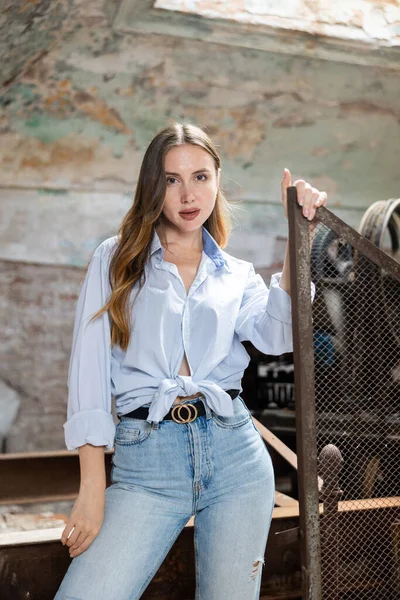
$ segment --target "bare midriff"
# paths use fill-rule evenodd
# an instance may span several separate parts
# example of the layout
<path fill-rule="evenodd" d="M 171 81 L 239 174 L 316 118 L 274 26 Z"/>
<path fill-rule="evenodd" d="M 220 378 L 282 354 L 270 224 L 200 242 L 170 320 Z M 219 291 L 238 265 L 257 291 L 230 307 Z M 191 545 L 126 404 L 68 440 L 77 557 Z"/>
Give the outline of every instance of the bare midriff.
<path fill-rule="evenodd" d="M 184 401 L 191 399 L 197 398 L 203 395 L 200 392 L 196 394 L 191 396 L 178 396 L 174 402 L 173 404 L 178 404 Z"/>
<path fill-rule="evenodd" d="M 184 375 L 188 376 L 190 375 L 190 371 L 185 352 L 184 356 L 179 373 L 180 375 Z M 190 396 L 178 396 L 174 402 L 173 404 L 178 404 L 182 402 L 202 396 L 202 392 L 199 392 L 195 394 Z"/>

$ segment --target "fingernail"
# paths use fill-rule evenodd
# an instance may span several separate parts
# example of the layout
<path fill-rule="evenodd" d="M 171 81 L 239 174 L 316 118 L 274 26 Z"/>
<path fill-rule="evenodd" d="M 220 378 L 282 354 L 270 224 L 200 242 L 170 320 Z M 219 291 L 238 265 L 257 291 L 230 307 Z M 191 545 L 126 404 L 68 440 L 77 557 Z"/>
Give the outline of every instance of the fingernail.
<path fill-rule="evenodd" d="M 303 213 L 305 217 L 308 217 L 309 216 L 309 212 L 306 208 Z"/>

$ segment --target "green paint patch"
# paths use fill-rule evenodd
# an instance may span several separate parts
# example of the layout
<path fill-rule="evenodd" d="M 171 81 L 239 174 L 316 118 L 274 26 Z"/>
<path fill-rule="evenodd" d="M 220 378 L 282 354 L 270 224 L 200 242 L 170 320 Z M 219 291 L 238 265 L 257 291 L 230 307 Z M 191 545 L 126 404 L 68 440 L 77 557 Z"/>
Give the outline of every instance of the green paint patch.
<path fill-rule="evenodd" d="M 16 123 L 18 122 L 13 123 L 15 130 L 24 135 L 28 135 L 33 136 L 45 144 L 50 144 L 55 142 L 61 138 L 72 132 L 78 132 L 82 129 L 82 124 L 66 119 L 61 120 L 50 117 L 48 115 L 36 113 L 24 122 Z"/>
<path fill-rule="evenodd" d="M 42 188 L 41 188 L 37 188 L 37 194 L 41 196 L 59 196 L 68 195 L 70 190 L 64 189 Z"/>
<path fill-rule="evenodd" d="M 81 118 L 59 119 L 43 114 L 36 113 L 25 121 L 15 119 L 12 124 L 14 130 L 22 136 L 31 136 L 46 144 L 52 144 L 69 135 L 75 133 L 87 138 L 100 140 L 101 144 L 111 149 L 113 155 L 117 158 L 123 157 L 126 147 L 130 140 L 130 136 L 120 133 L 116 133 L 109 130 L 102 125 L 89 119 L 86 120 Z"/>
<path fill-rule="evenodd" d="M 40 96 L 35 85 L 30 85 L 19 83 L 13 89 L 13 94 L 16 100 L 25 105 L 30 104 L 39 99 Z"/>

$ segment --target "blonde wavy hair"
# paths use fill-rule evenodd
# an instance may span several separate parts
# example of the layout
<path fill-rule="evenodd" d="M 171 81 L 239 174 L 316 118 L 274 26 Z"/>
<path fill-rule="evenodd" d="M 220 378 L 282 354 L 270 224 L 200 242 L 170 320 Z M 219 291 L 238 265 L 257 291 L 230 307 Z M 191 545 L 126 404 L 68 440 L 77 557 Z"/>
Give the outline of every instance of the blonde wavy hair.
<path fill-rule="evenodd" d="M 166 180 L 164 166 L 165 156 L 170 149 L 185 144 L 190 144 L 201 147 L 210 154 L 214 161 L 216 175 L 221 165 L 221 161 L 218 151 L 205 129 L 194 124 L 174 122 L 157 133 L 146 150 L 141 166 L 133 203 L 123 220 L 118 231 L 118 242 L 114 249 L 109 268 L 109 280 L 112 293 L 107 303 L 92 316 L 91 320 L 96 318 L 108 310 L 111 321 L 111 345 L 118 344 L 125 352 L 129 344 L 131 332 L 131 307 L 129 303 L 131 292 L 135 284 L 139 282 L 139 293 L 145 282 L 145 264 L 150 254 L 150 248 L 154 230 L 161 223 L 166 187 Z M 233 205 L 229 204 L 219 186 L 214 208 L 204 225 L 222 249 L 226 246 L 232 230 Z"/>

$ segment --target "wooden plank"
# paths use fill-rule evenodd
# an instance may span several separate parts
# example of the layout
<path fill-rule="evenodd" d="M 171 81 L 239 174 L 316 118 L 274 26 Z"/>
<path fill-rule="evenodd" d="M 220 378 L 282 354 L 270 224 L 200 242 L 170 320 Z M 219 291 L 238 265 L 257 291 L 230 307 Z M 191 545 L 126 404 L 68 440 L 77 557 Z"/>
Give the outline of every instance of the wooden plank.
<path fill-rule="evenodd" d="M 297 471 L 298 465 L 297 456 L 295 452 L 290 449 L 287 445 L 278 438 L 264 425 L 253 416 L 252 417 L 253 421 L 257 429 L 260 433 L 264 441 L 273 448 Z M 318 476 L 318 489 L 320 490 L 322 486 L 322 479 Z"/>
<path fill-rule="evenodd" d="M 45 543 L 61 540 L 61 536 L 65 526 L 63 527 L 36 529 L 25 531 L 13 531 L 0 533 L 0 548 L 4 547 Z M 194 517 L 192 516 L 188 521 L 184 527 L 194 527 Z"/>
<path fill-rule="evenodd" d="M 73 501 L 77 499 L 78 492 L 70 492 L 72 493 L 51 494 L 47 494 L 40 495 L 38 494 L 30 496 L 18 496 L 5 498 L 1 498 L 0 505 L 3 506 L 20 504 L 23 505 L 30 504 L 34 502 L 41 503 L 54 502 Z"/>
<path fill-rule="evenodd" d="M 33 502 L 56 502 L 60 500 L 73 500 L 79 491 L 80 479 L 79 452 L 75 451 L 62 450 L 60 451 L 44 451 L 28 453 L 7 453 L 0 456 L 0 504 L 25 504 Z M 107 486 L 111 485 L 110 476 L 112 465 L 112 452 L 108 450 L 105 454 L 105 469 Z"/>
<path fill-rule="evenodd" d="M 339 512 L 356 511 L 354 512 L 360 511 L 384 509 L 400 507 L 400 497 L 380 497 L 382 498 L 358 499 L 354 500 L 340 501 L 338 508 Z"/>
<path fill-rule="evenodd" d="M 253 416 L 252 417 L 253 421 L 257 429 L 260 433 L 265 442 L 277 451 L 296 471 L 298 465 L 296 452 L 294 452 L 285 444 L 278 438 L 264 425 Z"/>
<path fill-rule="evenodd" d="M 385 497 L 383 498 L 360 499 L 354 500 L 340 501 L 338 507 L 338 512 L 356 512 L 372 510 L 383 510 L 391 508 L 396 508 L 400 507 L 400 497 Z M 273 510 L 273 518 L 277 519 L 286 518 L 294 518 L 299 517 L 299 513 L 298 506 L 292 505 L 293 506 L 288 505 L 284 506 L 279 506 Z M 319 513 L 323 515 L 323 503 L 319 503 Z"/>
<path fill-rule="evenodd" d="M 279 507 L 288 506 L 297 506 L 298 508 L 298 501 L 295 499 L 278 491 L 275 491 L 275 505 Z"/>
<path fill-rule="evenodd" d="M 56 528 L 36 530 L 0 533 L 0 547 L 14 546 L 57 541 L 61 539 L 62 532 L 64 528 L 54 527 Z M 299 514 L 298 503 L 294 504 L 287 503 L 286 505 L 274 509 L 272 519 L 298 518 Z M 194 517 L 192 516 L 185 525 L 185 527 L 189 528 L 194 526 Z M 282 497 L 289 498 L 282 493 Z M 321 506 L 321 513 L 322 511 L 322 504 Z"/>
<path fill-rule="evenodd" d="M 18 461 L 22 459 L 31 460 L 37 458 L 45 458 L 64 457 L 68 458 L 75 455 L 79 458 L 79 453 L 77 450 L 73 451 L 65 450 L 51 450 L 47 451 L 20 452 L 0 454 L 0 462 L 5 461 L 3 462 L 9 463 L 14 460 L 14 461 Z M 113 450 L 109 451 L 106 451 L 105 454 L 112 454 Z"/>
<path fill-rule="evenodd" d="M 53 527 L 55 528 L 28 530 L 30 531 L 23 531 L 0 533 L 0 547 L 17 546 L 31 544 L 38 544 L 52 542 L 61 540 L 61 537 L 64 527 Z"/>

